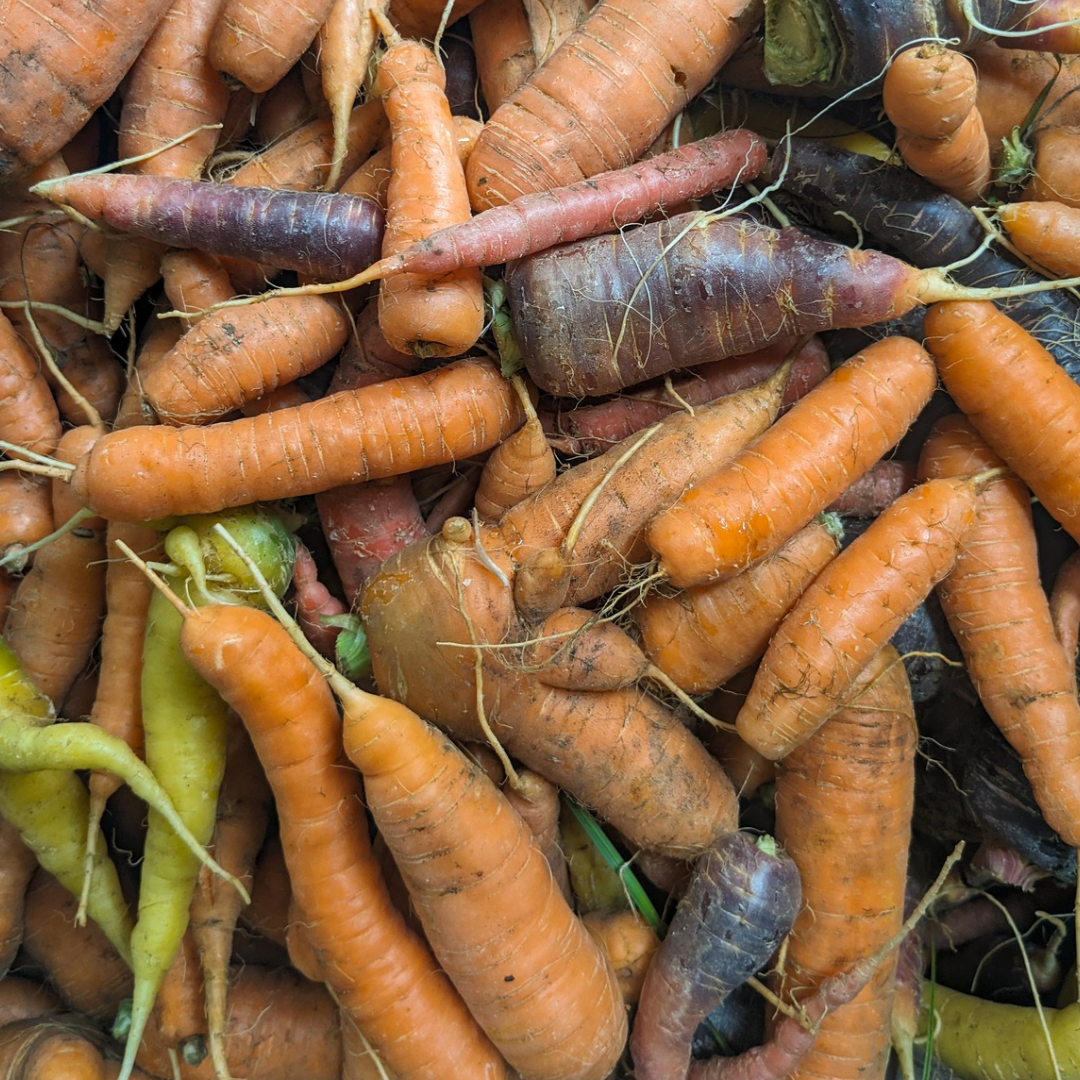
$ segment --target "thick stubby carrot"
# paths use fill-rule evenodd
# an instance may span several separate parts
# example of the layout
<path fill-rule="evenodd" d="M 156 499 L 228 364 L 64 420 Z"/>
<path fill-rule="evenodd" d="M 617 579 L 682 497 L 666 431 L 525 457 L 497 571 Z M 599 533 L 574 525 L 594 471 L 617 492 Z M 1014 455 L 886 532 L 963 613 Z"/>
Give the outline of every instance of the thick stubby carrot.
<path fill-rule="evenodd" d="M 209 61 L 218 71 L 231 75 L 257 94 L 269 90 L 289 71 L 315 37 L 330 10 L 333 0 L 306 0 L 256 7 L 241 0 L 226 0 L 209 42 Z"/>
<path fill-rule="evenodd" d="M 688 693 L 695 694 L 718 688 L 764 654 L 771 636 L 812 580 L 840 550 L 839 531 L 817 518 L 802 528 L 774 553 L 724 581 L 682 590 L 672 595 L 659 591 L 651 593 L 632 611 L 647 657 Z"/>
<path fill-rule="evenodd" d="M 925 317 L 926 346 L 933 354 L 946 389 L 980 434 L 1028 486 L 1046 509 L 1074 538 L 1080 539 L 1080 466 L 1080 387 L 1070 379 L 1052 357 L 1017 323 L 986 301 L 953 301 L 932 305 Z"/>
<path fill-rule="evenodd" d="M 111 520 L 150 521 L 176 514 L 197 513 L 326 490 L 341 484 L 409 472 L 422 467 L 467 457 L 497 444 L 522 422 L 520 401 L 490 361 L 463 360 L 431 372 L 324 398 L 307 405 L 195 428 L 156 426 L 109 432 L 78 463 L 71 481 L 77 497 Z"/>
<path fill-rule="evenodd" d="M 1055 275 L 1067 277 L 1080 275 L 1080 260 L 1077 256 L 1077 247 L 1080 242 L 1080 208 L 1050 201 L 1020 201 L 1002 204 L 997 211 L 997 219 L 1004 227 L 1012 244 L 1025 255 Z"/>
<path fill-rule="evenodd" d="M 169 6 L 169 0 L 153 0 L 133 6 L 128 0 L 108 0 L 90 7 L 83 5 L 15 6 L 6 11 L 0 35 L 0 50 L 8 76 L 0 93 L 0 111 L 5 117 L 0 145 L 0 177 L 12 177 L 28 171 L 62 148 L 120 83 Z"/>
<path fill-rule="evenodd" d="M 777 761 L 809 737 L 837 710 L 859 673 L 884 646 L 904 620 L 952 568 L 966 531 L 974 519 L 977 499 L 983 481 L 976 478 L 944 478 L 922 483 L 900 497 L 814 579 L 773 635 L 736 722 L 740 736 L 763 755 Z"/>
<path fill-rule="evenodd" d="M 531 636 L 513 607 L 513 544 L 507 545 L 497 530 L 482 527 L 476 535 L 463 519 L 450 519 L 439 536 L 412 546 L 385 564 L 363 593 L 361 609 L 377 686 L 465 742 L 488 742 L 484 719 L 508 753 L 593 807 L 637 846 L 689 859 L 736 823 L 736 801 L 725 775 L 671 709 L 635 686 L 596 692 L 547 687 L 530 676 L 507 646 Z M 418 609 L 430 614 L 421 627 L 408 613 Z"/>
<path fill-rule="evenodd" d="M 1080 709 L 1076 694 L 1074 661 L 1057 640 L 1047 597 L 1040 580 L 1038 549 L 1027 487 L 1008 472 L 987 483 L 978 499 L 976 516 L 951 572 L 938 587 L 942 608 L 964 656 L 966 668 L 989 715 L 1020 756 L 1037 801 L 1048 824 L 1072 847 L 1080 846 Z M 964 416 L 952 415 L 939 420 L 926 439 L 920 461 L 921 474 L 932 477 L 968 475 L 1004 465 Z"/>
<path fill-rule="evenodd" d="M 379 63 L 377 84 L 391 128 L 391 174 L 387 196 L 387 214 L 382 249 L 383 258 L 445 226 L 469 219 L 469 201 L 445 91 L 445 72 L 432 51 L 420 42 L 394 36 Z M 394 348 L 424 356 L 460 356 L 478 340 L 485 320 L 480 270 L 473 268 L 438 277 L 405 275 L 383 283 L 379 295 L 379 325 Z"/>
<path fill-rule="evenodd" d="M 904 921 L 904 903 L 914 796 L 914 771 L 917 731 L 907 675 L 896 651 L 887 645 L 857 680 L 839 712 L 809 740 L 779 763 L 776 784 L 776 838 L 797 865 L 802 883 L 803 906 L 791 934 L 775 984 L 784 999 L 798 1007 L 811 986 L 875 955 L 900 929 Z M 895 951 L 877 968 L 869 985 L 851 1002 L 825 1015 L 813 1045 L 792 1077 L 860 1078 L 884 1077 L 889 1051 L 889 1022 L 896 958 Z"/>
<path fill-rule="evenodd" d="M 322 366 L 338 353 L 349 336 L 350 323 L 342 304 L 335 298 L 316 296 L 273 297 L 238 310 L 224 309 L 205 315 L 143 379 L 143 392 L 163 423 L 176 425 L 209 423 Z"/>
<path fill-rule="evenodd" d="M 961 52 L 933 43 L 906 49 L 895 56 L 885 73 L 882 88 L 883 106 L 897 131 L 896 146 L 908 167 L 933 182 L 942 190 L 968 204 L 980 199 L 991 183 L 990 145 L 980 112 L 976 109 L 977 79 L 975 66 Z"/>
<path fill-rule="evenodd" d="M 605 171 L 628 165 L 640 157 L 667 123 L 702 88 L 763 16 L 758 0 L 736 0 L 656 4 L 648 0 L 605 0 L 491 117 L 466 170 L 474 209 L 510 202 L 518 196 L 575 182 Z"/>
<path fill-rule="evenodd" d="M 337 707 L 326 681 L 272 617 L 253 608 L 212 605 L 185 614 L 183 636 L 185 655 L 244 719 L 273 790 L 294 897 L 318 954 L 325 979 L 348 1016 L 357 1023 L 388 1067 L 397 1075 L 438 1078 L 452 1074 L 495 1078 L 505 1075 L 500 1059 L 423 943 L 409 932 L 391 903 L 370 846 L 360 776 L 345 762 Z M 260 674 L 268 669 L 276 672 L 273 685 Z"/>
<path fill-rule="evenodd" d="M 6 975 L 0 982 L 0 1027 L 16 1020 L 30 1019 L 61 1011 L 62 1004 L 58 996 L 46 986 L 32 978 L 16 975 Z"/>
<path fill-rule="evenodd" d="M 937 373 L 929 353 L 911 338 L 895 337 L 876 342 L 844 363 L 731 460 L 688 490 L 680 500 L 650 523 L 645 537 L 659 559 L 661 570 L 676 587 L 696 586 L 737 572 L 778 548 L 861 476 L 899 440 L 929 400 L 937 385 Z"/>

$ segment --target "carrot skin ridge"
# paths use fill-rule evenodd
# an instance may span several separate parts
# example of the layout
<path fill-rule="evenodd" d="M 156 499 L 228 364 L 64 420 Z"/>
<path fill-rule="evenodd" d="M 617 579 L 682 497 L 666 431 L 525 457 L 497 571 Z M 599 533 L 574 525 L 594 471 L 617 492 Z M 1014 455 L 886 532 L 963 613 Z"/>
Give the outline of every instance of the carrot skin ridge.
<path fill-rule="evenodd" d="M 289 190 L 153 176 L 114 174 L 69 177 L 39 189 L 39 194 L 123 233 L 139 236 L 176 247 L 193 248 L 209 254 L 248 258 L 277 268 L 294 270 L 324 281 L 343 280 L 366 268 L 378 257 L 384 228 L 384 212 L 373 200 L 334 193 Z"/>

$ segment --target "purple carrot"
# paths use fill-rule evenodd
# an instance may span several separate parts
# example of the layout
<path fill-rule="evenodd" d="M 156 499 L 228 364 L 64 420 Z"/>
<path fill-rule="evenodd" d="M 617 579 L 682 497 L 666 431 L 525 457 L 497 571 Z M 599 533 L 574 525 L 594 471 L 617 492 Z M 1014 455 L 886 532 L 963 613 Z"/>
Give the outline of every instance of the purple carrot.
<path fill-rule="evenodd" d="M 384 222 L 383 210 L 371 199 L 339 194 L 285 190 L 131 174 L 101 173 L 74 175 L 38 184 L 35 193 L 112 229 L 182 248 L 196 248 L 211 254 L 249 258 L 274 267 L 298 271 L 323 281 L 335 281 L 350 277 L 370 265 L 380 254 Z"/>

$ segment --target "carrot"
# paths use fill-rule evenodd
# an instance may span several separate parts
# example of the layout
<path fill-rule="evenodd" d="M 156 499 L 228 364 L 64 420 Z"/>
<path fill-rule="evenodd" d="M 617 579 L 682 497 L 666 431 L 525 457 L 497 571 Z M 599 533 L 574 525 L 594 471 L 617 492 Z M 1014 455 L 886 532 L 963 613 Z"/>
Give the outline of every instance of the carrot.
<path fill-rule="evenodd" d="M 717 840 L 698 860 L 663 941 L 645 976 L 631 1042 L 635 1076 L 643 1079 L 685 1077 L 690 1069 L 692 1037 L 697 1026 L 726 995 L 762 969 L 794 924 L 801 905 L 800 874 L 795 862 L 767 835 L 754 840 L 745 832 L 734 832 Z"/>
<path fill-rule="evenodd" d="M 445 95 L 445 74 L 433 52 L 419 42 L 400 37 L 382 18 L 382 31 L 388 46 L 379 63 L 377 85 L 390 124 L 392 173 L 387 194 L 387 217 L 382 249 L 383 258 L 447 225 L 469 219 L 470 211 L 464 176 L 453 133 L 449 105 Z M 434 280 L 429 276 L 400 276 L 382 286 L 379 296 L 379 323 L 389 343 L 397 349 L 421 356 L 458 356 L 476 343 L 483 329 L 484 315 L 480 271 L 471 268 Z"/>
<path fill-rule="evenodd" d="M 490 741 L 492 731 L 507 753 L 594 808 L 636 845 L 685 859 L 704 849 L 718 834 L 735 826 L 735 797 L 719 767 L 670 709 L 634 686 L 593 692 L 559 689 L 533 679 L 509 649 L 531 637 L 513 607 L 513 543 L 501 546 L 499 533 L 482 525 L 477 533 L 461 518 L 448 520 L 439 536 L 412 546 L 386 562 L 364 591 L 359 611 L 367 634 L 376 685 L 464 742 Z M 419 609 L 429 613 L 421 628 L 407 613 Z"/>
<path fill-rule="evenodd" d="M 897 442 L 929 401 L 938 381 L 931 356 L 914 340 L 897 336 L 877 342 L 848 360 L 731 460 L 690 489 L 677 503 L 650 522 L 646 535 L 649 546 L 658 557 L 660 570 L 677 588 L 698 585 L 735 573 L 775 550 L 860 477 Z"/>
<path fill-rule="evenodd" d="M 914 791 L 914 767 L 917 733 L 906 673 L 895 650 L 886 645 L 856 681 L 842 707 L 823 728 L 779 764 L 776 785 L 776 838 L 799 868 L 803 906 L 793 928 L 776 982 L 782 998 L 798 1006 L 808 987 L 872 956 L 899 932 L 904 922 L 904 903 Z M 877 968 L 869 985 L 849 1003 L 827 1014 L 819 1026 L 816 1040 L 794 1076 L 883 1077 L 889 1053 L 889 1020 L 896 961 L 895 949 Z"/>
<path fill-rule="evenodd" d="M 692 695 L 720 687 L 764 654 L 770 637 L 812 580 L 840 550 L 840 531 L 834 522 L 817 518 L 798 531 L 777 550 L 741 572 L 722 581 L 683 590 L 670 595 L 659 591 L 651 593 L 632 611 L 646 655 L 681 688 Z"/>
<path fill-rule="evenodd" d="M 1080 705 L 1076 698 L 1074 662 L 1056 638 L 1048 601 L 1040 580 L 1038 549 L 1026 485 L 1005 473 L 986 485 L 979 497 L 976 516 L 952 570 L 938 588 L 942 607 L 963 654 L 969 674 L 990 717 L 1020 755 L 1038 803 L 1048 824 L 1072 847 L 1080 846 L 1079 808 L 1070 801 L 1080 786 L 1071 772 L 1080 758 Z M 1001 467 L 1003 463 L 964 417 L 953 415 L 938 421 L 924 445 L 919 468 L 925 477 L 956 476 Z M 998 603 L 1003 603 L 1010 616 L 1002 620 Z"/>
<path fill-rule="evenodd" d="M 464 457 L 493 446 L 521 422 L 520 405 L 503 379 L 489 362 L 465 360 L 432 372 L 317 400 L 306 405 L 197 428 L 179 428 L 162 425 L 108 432 L 77 465 L 70 480 L 77 497 L 111 520 L 152 521 L 179 513 L 199 513 L 329 489 L 340 484 L 407 472 L 419 467 Z M 173 480 L 163 487 L 159 479 L 172 470 Z"/>
<path fill-rule="evenodd" d="M 239 311 L 228 309 L 208 314 L 192 327 L 143 380 L 143 391 L 161 422 L 174 425 L 209 423 L 285 384 L 312 372 L 331 360 L 344 345 L 351 327 L 341 304 L 328 297 L 277 297 Z"/>
<path fill-rule="evenodd" d="M 343 765 L 341 727 L 333 697 L 322 676 L 271 616 L 245 606 L 212 605 L 194 610 L 182 606 L 184 653 L 244 719 L 273 789 L 293 894 L 318 953 L 320 965 L 331 991 L 395 1075 L 443 1077 L 448 1069 L 466 1069 L 469 1075 L 502 1075 L 499 1057 L 421 941 L 408 932 L 389 900 L 370 846 L 359 775 Z M 247 657 L 240 665 L 231 659 L 233 648 L 240 648 Z M 268 669 L 276 672 L 272 689 L 261 673 Z M 217 630 L 231 626 L 223 637 Z"/>
<path fill-rule="evenodd" d="M 358 91 L 367 74 L 367 69 L 377 37 L 377 30 L 369 12 L 377 10 L 385 14 L 390 0 L 335 0 L 318 34 L 322 89 L 330 110 L 334 129 L 334 151 L 325 187 L 330 191 L 337 188 L 344 160 L 347 137 L 348 118 Z"/>
<path fill-rule="evenodd" d="M 991 182 L 990 143 L 981 114 L 976 107 L 977 79 L 975 67 L 962 53 L 933 43 L 901 51 L 887 68 L 882 86 L 883 104 L 888 117 L 897 129 L 897 148 L 909 167 L 961 201 L 971 203 L 983 198 Z"/>
<path fill-rule="evenodd" d="M 5 819 L 0 818 L 0 868 L 0 964 L 0 986 L 2 986 L 21 943 L 23 934 L 23 912 L 24 896 L 31 877 L 37 865 L 33 852 L 23 844 L 18 829 Z"/>
<path fill-rule="evenodd" d="M 1020 199 L 1027 201 L 1056 201 L 1071 206 L 1080 206 L 1080 186 L 1076 182 L 1075 170 L 1080 159 L 1080 125 L 1072 125 L 1048 123 L 1037 128 L 1031 138 L 1031 156 L 1027 180 L 1020 192 Z"/>
<path fill-rule="evenodd" d="M 1074 551 L 1059 567 L 1055 576 L 1049 598 L 1051 616 L 1057 638 L 1066 654 L 1075 665 L 1080 644 L 1080 556 Z"/>
<path fill-rule="evenodd" d="M 35 7 L 16 7 L 7 12 L 0 37 L 0 54 L 10 75 L 0 95 L 0 113 L 4 115 L 3 133 L 0 137 L 0 177 L 12 177 L 28 171 L 61 149 L 115 90 L 169 6 L 169 0 L 151 0 L 134 8 L 125 0 L 108 0 L 93 7 L 53 5 L 46 11 Z M 49 123 L 41 123 L 42 116 L 49 116 Z"/>
<path fill-rule="evenodd" d="M 750 221 L 686 214 L 611 236 L 583 240 L 520 260 L 508 269 L 506 285 L 515 331 L 529 375 L 542 390 L 571 397 L 609 393 L 673 369 L 752 351 L 777 337 L 874 324 L 940 299 L 993 299 L 1016 292 L 1016 288 L 979 290 L 949 282 L 939 270 L 917 269 L 882 252 L 814 239 L 794 228 L 776 230 Z M 698 286 L 688 293 L 682 283 L 693 280 Z"/>
<path fill-rule="evenodd" d="M 404 475 L 358 484 L 339 486 L 316 495 L 316 507 L 334 566 L 342 585 L 344 596 L 350 608 L 354 607 L 367 583 L 385 561 L 409 545 L 429 535 L 408 476 Z"/>
<path fill-rule="evenodd" d="M 897 458 L 880 460 L 828 505 L 827 511 L 844 517 L 865 518 L 875 517 L 898 497 L 915 483 L 916 466 L 914 461 Z"/>
<path fill-rule="evenodd" d="M 1080 234 L 1080 208 L 1050 201 L 1021 201 L 1002 204 L 998 209 L 997 219 L 1005 229 L 1012 244 L 1024 254 L 1053 274 L 1060 277 L 1074 276 L 1080 272 L 1080 262 L 1075 253 L 1075 247 Z"/>
<path fill-rule="evenodd" d="M 293 600 L 297 620 L 309 641 L 325 656 L 331 658 L 335 657 L 336 641 L 342 629 L 331 620 L 348 612 L 347 605 L 318 578 L 318 569 L 312 555 L 302 543 L 298 543 L 293 578 Z"/>
<path fill-rule="evenodd" d="M 84 515 L 84 520 L 37 552 L 31 570 L 20 580 L 4 628 L 4 638 L 19 657 L 22 667 L 57 709 L 88 660 L 97 641 L 105 611 L 105 521 Z M 60 460 L 72 461 L 86 451 L 99 436 L 98 430 L 87 426 L 70 429 L 62 438 L 57 452 Z M 60 525 L 70 520 L 78 509 L 65 482 L 54 480 L 53 517 Z"/>
<path fill-rule="evenodd" d="M 35 191 L 55 202 L 68 205 L 87 218 L 121 231 L 176 246 L 222 256 L 242 256 L 278 267 L 300 271 L 324 280 L 338 280 L 368 266 L 376 258 L 383 227 L 382 213 L 373 201 L 350 196 L 161 177 L 120 174 L 85 174 L 37 185 Z"/>
<path fill-rule="evenodd" d="M 602 0 L 578 29 L 492 115 L 467 167 L 470 196 L 475 210 L 515 200 L 518 196 L 584 180 L 599 173 L 627 166 L 639 158 L 671 118 L 695 96 L 761 19 L 763 6 L 753 0 L 738 0 L 723 4 L 682 2 L 660 6 L 635 0 L 623 4 Z"/>
<path fill-rule="evenodd" d="M 0 438 L 38 452 L 48 454 L 55 448 L 61 433 L 59 411 L 42 371 L 40 359 L 32 353 L 4 313 L 0 311 L 0 355 L 2 362 L 0 373 Z"/>
<path fill-rule="evenodd" d="M 131 969 L 98 925 L 76 926 L 76 898 L 53 875 L 39 868 L 34 874 L 26 893 L 24 947 L 28 956 L 43 972 L 46 982 L 63 1000 L 68 1007 L 104 1023 L 111 1023 L 122 1002 L 131 993 L 132 981 Z"/>
<path fill-rule="evenodd" d="M 780 625 L 770 642 L 736 722 L 741 737 L 766 757 L 777 761 L 807 739 L 837 708 L 858 675 L 933 587 L 951 570 L 974 515 L 979 492 L 988 477 L 928 480 L 901 496 L 815 578 Z"/>
<path fill-rule="evenodd" d="M 269 10 L 254 8 L 238 0 L 226 0 L 209 41 L 209 61 L 217 70 L 232 76 L 256 93 L 266 92 L 286 74 L 313 40 L 332 7 L 333 0 L 317 0 L 279 5 Z"/>
<path fill-rule="evenodd" d="M 0 1027 L 17 1020 L 30 1019 L 61 1011 L 61 1000 L 46 986 L 30 978 L 7 974 L 0 982 Z"/>
<path fill-rule="evenodd" d="M 480 85 L 489 113 L 497 109 L 515 89 L 523 83 L 536 67 L 536 57 L 533 50 L 527 13 L 522 0 L 484 0 L 468 15 L 470 32 L 476 57 Z"/>
<path fill-rule="evenodd" d="M 986 302 L 948 302 L 932 306 L 926 314 L 926 345 L 933 355 L 947 391 L 986 441 L 1024 481 L 1046 509 L 1074 538 L 1080 537 L 1076 508 L 1080 499 L 1080 478 L 1070 462 L 1080 443 L 1080 389 L 1037 342 L 1013 320 Z M 1032 396 L 1045 395 L 1046 406 L 1041 409 Z"/>
<path fill-rule="evenodd" d="M 480 0 L 455 0 L 448 12 L 446 3 L 439 0 L 391 0 L 389 19 L 402 35 L 433 40 L 435 33 L 446 18 L 445 26 L 466 15 L 477 6 Z"/>
<path fill-rule="evenodd" d="M 643 219 L 650 213 L 755 178 L 766 164 L 764 141 L 746 129 L 731 129 L 624 168 L 598 173 L 587 180 L 521 196 L 506 206 L 497 206 L 417 240 L 404 249 L 387 255 L 353 280 L 355 284 L 398 273 L 442 274 L 465 267 L 498 265 L 570 241 L 613 231 Z"/>
<path fill-rule="evenodd" d="M 434 952 L 477 1020 L 519 1075 L 528 1080 L 606 1078 L 620 1055 L 626 1038 L 626 1017 L 614 976 L 556 886 L 545 856 L 521 818 L 506 805 L 495 784 L 440 732 L 402 704 L 360 690 L 312 652 L 311 667 L 327 679 L 344 707 L 344 747 L 364 776 L 365 800 L 399 867 Z M 236 640 L 240 625 L 223 606 L 213 614 L 220 624 L 199 647 L 199 655 L 219 654 L 218 666 L 228 662 L 221 644 Z M 247 632 L 270 645 L 290 641 L 289 629 L 264 618 L 265 627 Z M 500 913 L 475 918 L 486 907 Z"/>
<path fill-rule="evenodd" d="M 20 558 L 20 551 L 30 547 L 51 534 L 54 528 L 51 492 L 51 483 L 48 478 L 13 472 L 0 477 L 0 555 L 6 567 L 19 568 L 19 561 L 28 562 L 34 555 L 29 551 Z"/>
<path fill-rule="evenodd" d="M 84 1017 L 70 1014 L 61 1014 L 45 1019 L 36 1018 L 13 1022 L 0 1029 L 0 1068 L 5 1076 L 35 1077 L 62 1076 L 77 1080 L 103 1080 L 105 1040 L 95 1026 Z"/>
<path fill-rule="evenodd" d="M 581 915 L 582 923 L 597 943 L 616 975 L 624 1003 L 629 1006 L 637 1005 L 646 975 L 661 942 L 657 933 L 635 909 L 625 909 L 614 911 L 595 910 Z"/>

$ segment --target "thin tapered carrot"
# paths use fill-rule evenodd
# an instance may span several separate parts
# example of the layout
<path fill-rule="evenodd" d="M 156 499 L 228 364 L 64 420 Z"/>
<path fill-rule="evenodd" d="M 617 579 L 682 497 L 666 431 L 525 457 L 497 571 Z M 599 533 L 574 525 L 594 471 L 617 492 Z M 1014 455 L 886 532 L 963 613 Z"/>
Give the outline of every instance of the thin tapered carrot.
<path fill-rule="evenodd" d="M 344 161 L 348 118 L 358 92 L 366 76 L 368 65 L 377 36 L 377 30 L 369 12 L 378 10 L 385 14 L 390 0 L 335 0 L 318 34 L 322 88 L 329 107 L 334 129 L 334 150 L 325 187 L 331 191 L 337 188 Z"/>
<path fill-rule="evenodd" d="M 391 128 L 391 174 L 387 196 L 387 218 L 381 254 L 385 257 L 445 226 L 467 220 L 471 216 L 464 174 L 453 133 L 450 109 L 445 92 L 445 72 L 432 51 L 420 42 L 400 37 L 382 17 L 380 26 L 389 46 L 379 61 L 377 84 Z M 379 296 L 379 323 L 390 345 L 423 356 L 455 356 L 472 347 L 482 332 L 485 316 L 480 272 L 475 267 L 438 278 L 409 274 L 382 285 Z"/>
<path fill-rule="evenodd" d="M 209 313 L 193 326 L 143 380 L 143 392 L 160 419 L 169 425 L 206 424 L 271 391 L 321 367 L 338 353 L 348 337 L 350 324 L 342 305 L 329 297 L 277 297 L 238 311 L 230 309 Z"/>
<path fill-rule="evenodd" d="M 667 123 L 703 87 L 762 17 L 762 6 L 754 0 L 655 4 L 645 0 L 617 3 L 605 0 L 492 116 L 467 169 L 471 198 L 475 209 L 509 202 L 521 195 L 573 183 L 605 171 L 626 166 L 640 157 Z"/>
<path fill-rule="evenodd" d="M 844 363 L 739 454 L 686 492 L 680 500 L 650 523 L 646 535 L 650 547 L 660 560 L 660 570 L 677 588 L 698 585 L 735 573 L 775 550 L 828 505 L 895 445 L 929 400 L 938 380 L 930 354 L 911 338 L 895 337 L 876 342 Z"/>
<path fill-rule="evenodd" d="M 1046 822 L 1072 847 L 1080 845 L 1080 775 L 1080 705 L 1076 697 L 1074 661 L 1057 639 L 1047 597 L 1040 580 L 1038 549 L 1027 486 L 1006 472 L 986 485 L 977 502 L 977 513 L 952 570 L 937 588 L 942 608 L 964 656 L 966 668 L 989 715 L 1019 755 Z M 919 471 L 929 477 L 968 475 L 1004 465 L 964 416 L 950 415 L 937 422 L 924 444 Z"/>
<path fill-rule="evenodd" d="M 209 41 L 209 61 L 218 71 L 231 75 L 257 94 L 269 90 L 289 71 L 315 37 L 331 8 L 333 0 L 301 0 L 257 8 L 240 0 L 226 0 Z"/>
<path fill-rule="evenodd" d="M 1028 486 L 1046 509 L 1074 538 L 1080 538 L 1080 467 L 1080 388 L 1030 334 L 992 304 L 984 301 L 953 301 L 932 305 L 925 317 L 926 346 L 933 355 L 946 389 L 980 434 Z"/>
<path fill-rule="evenodd" d="M 75 468 L 71 481 L 77 497 L 111 520 L 151 521 L 174 514 L 197 513 L 320 491 L 370 478 L 396 475 L 474 454 L 497 444 L 521 423 L 520 401 L 490 362 L 465 360 L 428 373 L 323 398 L 310 404 L 197 428 L 152 426 L 106 433 Z M 160 480 L 171 471 L 168 485 Z"/>
<path fill-rule="evenodd" d="M 895 649 L 886 645 L 854 684 L 840 711 L 814 735 L 779 764 L 776 785 L 776 838 L 799 868 L 804 904 L 793 928 L 775 981 L 782 997 L 797 1007 L 809 988 L 869 958 L 890 941 L 904 923 L 904 904 L 914 796 L 914 771 L 917 731 L 907 674 Z M 889 1053 L 889 1020 L 896 962 L 895 950 L 877 967 L 868 986 L 849 1003 L 829 1012 L 821 1022 L 813 1045 L 792 1077 L 883 1077 Z"/>
<path fill-rule="evenodd" d="M 764 756 L 777 761 L 810 737 L 836 710 L 860 672 L 951 568 L 974 516 L 979 491 L 988 478 L 984 476 L 928 480 L 901 496 L 820 572 L 779 626 L 771 640 L 736 721 L 739 734 Z"/>
<path fill-rule="evenodd" d="M 982 116 L 976 107 L 977 75 L 973 63 L 962 53 L 934 42 L 899 52 L 886 71 L 882 86 L 883 104 L 887 115 L 897 130 L 896 145 L 907 166 L 966 204 L 978 201 L 989 188 L 991 180 L 990 146 Z"/>
<path fill-rule="evenodd" d="M 798 531 L 774 553 L 726 580 L 682 590 L 672 595 L 656 590 L 632 611 L 647 657 L 687 692 L 695 694 L 718 688 L 763 655 L 773 633 L 812 580 L 840 550 L 840 530 L 817 518 Z"/>
<path fill-rule="evenodd" d="M 1002 204 L 997 211 L 997 219 L 1004 227 L 1012 244 L 1021 252 L 1047 270 L 1060 277 L 1070 277 L 1080 275 L 1080 260 L 1077 256 L 1077 246 L 1080 241 L 1080 208 L 1053 201 L 1019 201 Z"/>
<path fill-rule="evenodd" d="M 399 1075 L 439 1078 L 448 1074 L 503 1076 L 500 1059 L 425 946 L 408 931 L 390 901 L 370 847 L 359 774 L 347 766 L 341 740 L 341 727 L 333 695 L 318 669 L 299 650 L 273 617 L 249 607 L 211 605 L 195 609 L 183 608 L 185 654 L 244 719 L 273 790 L 294 897 L 318 954 L 322 974 L 346 1013 L 361 1028 L 387 1066 Z M 227 659 L 238 646 L 249 658 L 239 666 Z M 276 671 L 273 690 L 259 672 Z"/>

